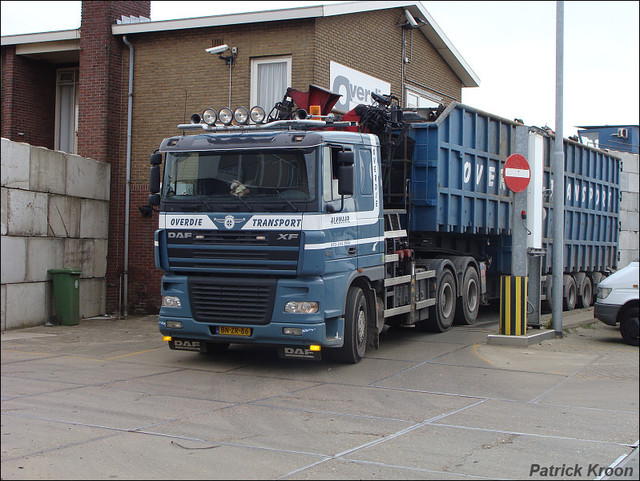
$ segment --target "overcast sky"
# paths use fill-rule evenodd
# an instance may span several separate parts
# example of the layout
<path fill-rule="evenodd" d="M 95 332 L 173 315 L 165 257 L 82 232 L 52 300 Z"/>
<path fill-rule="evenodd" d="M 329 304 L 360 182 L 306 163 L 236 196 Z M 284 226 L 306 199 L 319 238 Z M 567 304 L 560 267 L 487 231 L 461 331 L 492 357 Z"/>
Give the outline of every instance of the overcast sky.
<path fill-rule="evenodd" d="M 509 119 L 520 118 L 528 125 L 555 127 L 555 54 L 556 2 L 491 2 L 481 1 L 461 2 L 425 1 L 421 2 L 480 79 L 480 88 L 463 88 L 462 99 L 463 103 Z M 639 2 L 566 1 L 564 5 L 564 111 L 563 134 L 567 137 L 576 133 L 576 125 L 637 125 L 639 121 Z M 72 29 L 80 27 L 80 2 L 50 1 L 1 1 L 1 24 L 2 35 Z M 203 1 L 151 1 L 151 20 L 173 19 L 342 2 L 302 1 L 251 1 L 233 2 Z"/>

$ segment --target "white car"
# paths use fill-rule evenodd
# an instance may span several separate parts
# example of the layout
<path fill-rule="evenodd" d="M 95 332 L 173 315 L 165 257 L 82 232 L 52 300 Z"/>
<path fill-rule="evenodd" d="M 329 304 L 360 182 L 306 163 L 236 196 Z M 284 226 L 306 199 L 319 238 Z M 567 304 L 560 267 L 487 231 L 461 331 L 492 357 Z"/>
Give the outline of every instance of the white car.
<path fill-rule="evenodd" d="M 594 317 L 609 325 L 615 326 L 619 323 L 622 337 L 625 343 L 637 346 L 639 345 L 639 263 L 637 259 L 625 267 L 615 272 L 598 283 L 597 297 L 594 310 Z"/>

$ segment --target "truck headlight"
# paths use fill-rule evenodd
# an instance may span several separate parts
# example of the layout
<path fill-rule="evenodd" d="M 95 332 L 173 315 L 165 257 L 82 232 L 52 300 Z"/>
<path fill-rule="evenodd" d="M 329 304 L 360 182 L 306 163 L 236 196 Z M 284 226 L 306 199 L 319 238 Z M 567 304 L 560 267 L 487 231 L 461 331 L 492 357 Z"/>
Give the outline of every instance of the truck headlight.
<path fill-rule="evenodd" d="M 230 125 L 232 123 L 233 119 L 233 113 L 230 108 L 226 107 L 219 110 L 218 116 L 219 120 L 226 126 Z"/>
<path fill-rule="evenodd" d="M 266 115 L 264 109 L 259 106 L 255 106 L 251 108 L 250 115 L 252 121 L 257 124 L 261 124 L 265 119 Z"/>
<path fill-rule="evenodd" d="M 605 299 L 610 293 L 612 289 L 613 288 L 607 288 L 599 287 L 598 290 L 597 298 L 600 299 Z"/>
<path fill-rule="evenodd" d="M 234 119 L 237 123 L 242 125 L 247 123 L 249 119 L 249 113 L 245 107 L 239 107 L 235 109 L 234 114 Z"/>
<path fill-rule="evenodd" d="M 162 307 L 167 307 L 180 308 L 181 306 L 181 302 L 179 297 L 175 296 L 163 296 L 162 299 Z"/>
<path fill-rule="evenodd" d="M 209 108 L 205 110 L 204 111 L 201 118 L 208 125 L 212 126 L 216 123 L 217 119 L 217 112 L 213 109 Z"/>
<path fill-rule="evenodd" d="M 306 314 L 314 313 L 318 312 L 318 302 L 300 301 L 290 301 L 285 304 L 284 311 L 290 313 L 299 314 L 297 313 Z"/>

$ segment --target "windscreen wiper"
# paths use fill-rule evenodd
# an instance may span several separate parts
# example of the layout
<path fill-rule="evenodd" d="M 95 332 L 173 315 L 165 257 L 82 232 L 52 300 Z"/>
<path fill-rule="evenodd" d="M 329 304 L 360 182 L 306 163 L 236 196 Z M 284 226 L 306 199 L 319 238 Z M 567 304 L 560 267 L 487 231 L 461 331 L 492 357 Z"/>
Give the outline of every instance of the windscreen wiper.
<path fill-rule="evenodd" d="M 274 190 L 282 200 L 284 200 L 290 207 L 294 209 L 294 211 L 298 212 L 299 210 L 298 208 L 281 194 L 279 190 L 275 189 Z"/>
<path fill-rule="evenodd" d="M 202 206 L 203 205 L 211 211 L 214 211 L 215 209 L 209 202 L 207 198 L 209 196 L 205 195 L 200 195 L 196 198 L 201 201 L 202 204 L 200 207 L 200 210 L 202 210 L 201 208 Z"/>
<path fill-rule="evenodd" d="M 243 196 L 237 195 L 239 196 L 234 196 L 232 197 L 236 198 L 242 202 L 246 207 L 249 211 L 253 211 L 254 210 L 252 206 L 245 201 L 242 197 Z"/>

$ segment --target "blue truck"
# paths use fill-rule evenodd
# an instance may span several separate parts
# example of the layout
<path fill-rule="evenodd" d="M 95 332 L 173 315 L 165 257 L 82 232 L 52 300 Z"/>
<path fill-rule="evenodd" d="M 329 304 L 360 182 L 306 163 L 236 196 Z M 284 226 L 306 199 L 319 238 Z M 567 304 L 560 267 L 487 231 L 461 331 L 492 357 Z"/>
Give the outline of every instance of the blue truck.
<path fill-rule="evenodd" d="M 151 157 L 149 204 L 159 211 L 159 227 L 155 234 L 155 265 L 163 271 L 159 329 L 171 349 L 215 353 L 225 351 L 231 343 L 251 343 L 277 346 L 281 357 L 299 359 L 329 358 L 339 362 L 355 363 L 362 359 L 367 348 L 377 348 L 380 335 L 388 326 L 410 326 L 420 330 L 444 332 L 455 323 L 473 325 L 481 305 L 496 297 L 498 276 L 509 272 L 511 198 L 501 176 L 505 159 L 515 150 L 516 123 L 455 102 L 435 109 L 402 110 L 393 95 L 374 95 L 376 105 L 361 105 L 341 117 L 329 114 L 340 95 L 311 85 L 308 93 L 290 89 L 268 115 L 262 108 L 207 110 L 191 117 L 191 124 L 178 125 L 183 134 L 165 139 Z M 590 271 L 603 272 L 612 260 L 610 254 L 578 272 L 580 280 L 592 277 Z M 567 277 L 575 279 L 574 266 L 566 266 Z M 604 248 L 615 251 L 618 235 Z M 617 219 L 617 203 L 607 218 Z M 202 131 L 194 135 L 184 135 L 188 128 Z"/>

